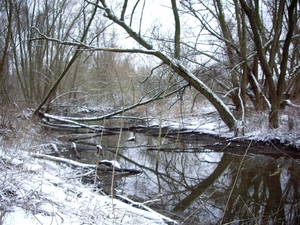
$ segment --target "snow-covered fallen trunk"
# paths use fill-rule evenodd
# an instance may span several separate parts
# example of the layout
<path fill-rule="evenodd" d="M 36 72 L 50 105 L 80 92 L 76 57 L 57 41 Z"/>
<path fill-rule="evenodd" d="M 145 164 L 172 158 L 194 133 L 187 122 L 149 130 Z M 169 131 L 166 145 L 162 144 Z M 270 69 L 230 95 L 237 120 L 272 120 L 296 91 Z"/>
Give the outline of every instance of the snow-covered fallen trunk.
<path fill-rule="evenodd" d="M 82 168 L 97 169 L 98 171 L 117 172 L 124 173 L 135 174 L 142 173 L 142 170 L 124 168 L 118 167 L 120 168 L 114 167 L 106 167 L 108 166 L 101 167 L 101 165 L 87 164 L 82 163 L 69 159 L 48 155 L 37 153 L 34 154 L 31 154 L 31 156 L 38 158 L 40 158 L 50 160 L 52 161 L 64 163 L 68 165 Z M 108 161 L 106 160 L 100 160 L 103 161 Z M 83 176 L 86 175 L 85 173 Z M 80 176 L 75 176 L 78 177 Z"/>

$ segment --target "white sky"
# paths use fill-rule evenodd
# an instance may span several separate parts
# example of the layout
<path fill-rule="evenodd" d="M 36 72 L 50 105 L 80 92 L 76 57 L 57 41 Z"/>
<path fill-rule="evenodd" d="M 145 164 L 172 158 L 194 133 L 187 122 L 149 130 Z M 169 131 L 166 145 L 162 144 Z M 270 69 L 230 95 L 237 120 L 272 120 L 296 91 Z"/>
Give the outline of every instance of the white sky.
<path fill-rule="evenodd" d="M 161 29 L 166 33 L 171 33 L 173 37 L 174 29 L 174 19 L 171 7 L 171 1 L 167 1 L 153 0 L 149 1 L 145 0 L 145 6 L 143 1 L 141 1 L 135 11 L 134 17 L 133 18 L 133 22 L 132 26 L 135 32 L 139 32 L 140 26 L 140 20 L 142 11 L 143 11 L 143 16 L 142 21 L 141 32 L 142 36 L 150 36 L 152 32 L 161 33 Z M 132 12 L 133 7 L 136 1 L 129 1 L 126 12 L 125 17 L 125 22 L 129 25 L 130 20 L 130 16 Z M 121 13 L 123 0 L 122 3 L 116 5 L 113 3 L 116 6 L 111 6 L 114 11 L 118 17 Z M 119 35 L 126 37 L 129 35 L 124 34 L 124 30 L 120 29 L 118 25 L 115 25 L 114 28 L 118 30 Z M 128 40 L 123 39 L 122 44 L 125 40 L 125 44 L 127 48 L 134 43 Z M 144 8 L 144 12 L 142 9 Z"/>

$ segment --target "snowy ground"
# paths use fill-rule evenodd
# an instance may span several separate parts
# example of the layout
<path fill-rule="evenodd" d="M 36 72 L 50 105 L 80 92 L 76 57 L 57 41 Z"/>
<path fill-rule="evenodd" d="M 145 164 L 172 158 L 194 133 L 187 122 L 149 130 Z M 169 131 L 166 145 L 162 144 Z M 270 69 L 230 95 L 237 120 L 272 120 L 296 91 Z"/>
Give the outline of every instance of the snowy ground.
<path fill-rule="evenodd" d="M 142 204 L 132 202 L 133 205 L 140 205 L 140 208 L 124 203 L 119 200 L 95 192 L 92 187 L 84 185 L 81 183 L 78 175 L 73 168 L 65 164 L 60 164 L 52 161 L 34 158 L 28 153 L 21 151 L 6 151 L 0 150 L 0 181 L 1 185 L 0 198 L 0 224 L 6 225 L 25 224 L 107 224 L 165 224 L 168 222 L 175 222 L 168 218 L 151 210 L 146 206 Z"/>

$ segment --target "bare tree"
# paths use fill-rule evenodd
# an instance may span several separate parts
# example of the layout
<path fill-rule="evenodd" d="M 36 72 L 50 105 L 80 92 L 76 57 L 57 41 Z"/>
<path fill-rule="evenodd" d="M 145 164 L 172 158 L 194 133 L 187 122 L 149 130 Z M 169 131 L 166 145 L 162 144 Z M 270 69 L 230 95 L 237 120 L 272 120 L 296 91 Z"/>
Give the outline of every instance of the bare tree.
<path fill-rule="evenodd" d="M 130 37 L 134 39 L 142 48 L 138 49 L 107 49 L 103 48 L 98 50 L 106 51 L 123 52 L 137 53 L 141 53 L 154 56 L 159 59 L 168 66 L 175 72 L 201 93 L 212 103 L 219 113 L 221 117 L 227 126 L 231 129 L 235 128 L 236 123 L 236 119 L 223 102 L 212 90 L 193 74 L 193 73 L 183 66 L 182 62 L 179 60 L 179 50 L 180 49 L 176 50 L 176 46 L 178 48 L 180 42 L 179 39 L 180 31 L 179 27 L 180 23 L 179 18 L 176 12 L 178 11 L 176 4 L 173 1 L 172 7 L 176 24 L 175 47 L 174 52 L 177 57 L 173 58 L 156 49 L 144 38 L 129 25 L 131 24 L 127 24 L 122 15 L 126 14 L 125 13 L 126 7 L 123 7 L 121 15 L 119 19 L 109 6 L 108 8 L 106 1 L 101 0 L 99 5 L 97 0 L 97 2 L 85 1 L 98 7 L 105 12 L 105 16 L 124 29 L 128 33 Z"/>
<path fill-rule="evenodd" d="M 9 47 L 11 43 L 11 32 L 13 24 L 12 20 L 13 16 L 13 4 L 11 0 L 8 0 L 3 2 L 3 8 L 0 8 L 1 12 L 1 19 L 3 23 L 1 24 L 7 24 L 7 26 L 1 28 L 1 46 L 0 65 L 0 93 L 1 99 L 4 103 L 5 102 L 10 99 L 9 98 L 6 88 L 7 88 L 5 84 L 8 76 L 9 66 L 9 62 L 8 64 L 9 58 Z"/>
<path fill-rule="evenodd" d="M 241 7 L 245 12 L 249 21 L 253 38 L 261 68 L 267 81 L 269 92 L 268 91 L 271 105 L 271 109 L 269 113 L 269 123 L 272 128 L 279 128 L 279 111 L 283 98 L 283 94 L 286 86 L 285 81 L 288 62 L 288 54 L 296 24 L 297 16 L 297 0 L 293 0 L 286 3 L 286 1 L 282 0 L 274 3 L 273 20 L 273 32 L 271 32 L 271 40 L 269 54 L 269 60 L 264 52 L 263 39 L 260 31 L 263 25 L 259 11 L 260 6 L 257 4 L 247 3 L 243 0 L 240 0 Z M 276 85 L 277 76 L 275 76 L 277 68 L 277 60 L 279 61 L 280 69 L 278 80 Z M 280 40 L 281 35 L 285 36 L 283 42 L 282 50 L 278 49 L 280 45 Z M 282 34 L 284 25 L 287 25 L 286 33 Z M 278 58 L 278 53 L 282 54 L 282 56 Z M 287 17 L 284 20 L 284 14 Z M 287 9 L 287 14 L 285 14 L 286 9 Z"/>
<path fill-rule="evenodd" d="M 256 110 L 269 110 L 269 123 L 271 128 L 276 128 L 279 126 L 278 122 L 279 110 L 284 98 L 290 96 L 291 92 L 295 97 L 295 93 L 298 89 L 294 82 L 289 75 L 296 76 L 297 70 L 292 67 L 297 60 L 293 57 L 288 57 L 290 51 L 294 56 L 297 52 L 297 42 L 299 34 L 297 30 L 297 21 L 296 1 L 262 1 L 235 1 L 233 5 L 230 1 L 182 1 L 183 11 L 199 22 L 203 27 L 202 33 L 208 33 L 212 40 L 212 48 L 217 49 L 211 54 L 207 54 L 199 49 L 197 53 L 205 55 L 214 63 L 214 67 L 219 67 L 223 74 L 216 77 L 216 81 L 232 100 L 237 110 L 243 109 L 241 106 L 246 104 L 248 98 L 251 100 Z M 286 81 L 290 84 L 288 89 L 286 89 Z M 191 52 L 194 46 L 189 46 Z"/>
<path fill-rule="evenodd" d="M 69 70 L 81 52 L 81 46 L 77 46 L 75 50 L 73 55 L 71 57 L 66 66 L 62 71 L 59 76 L 55 81 L 44 98 L 36 109 L 34 113 L 35 114 L 37 114 L 40 109 L 48 102 L 49 103 L 52 97 L 61 81 Z M 97 10 L 97 8 L 95 7 L 87 21 L 87 24 L 86 24 L 82 33 L 79 41 L 82 42 L 85 40 Z M 34 29 L 39 32 L 39 30 L 35 28 L 32 29 Z M 46 111 L 48 111 L 47 108 Z"/>

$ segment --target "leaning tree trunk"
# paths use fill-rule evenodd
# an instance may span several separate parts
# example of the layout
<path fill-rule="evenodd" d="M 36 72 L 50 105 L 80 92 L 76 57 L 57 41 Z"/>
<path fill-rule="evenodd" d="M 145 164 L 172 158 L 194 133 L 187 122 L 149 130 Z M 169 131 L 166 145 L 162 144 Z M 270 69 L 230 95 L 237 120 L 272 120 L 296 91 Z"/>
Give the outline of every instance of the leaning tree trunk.
<path fill-rule="evenodd" d="M 115 14 L 111 11 L 107 5 L 105 0 L 100 0 L 102 6 L 97 5 L 106 12 L 106 16 L 115 23 L 121 27 L 138 43 L 146 49 L 148 50 L 143 52 L 156 57 L 163 61 L 166 65 L 171 67 L 174 71 L 207 98 L 216 109 L 224 122 L 232 131 L 236 128 L 236 119 L 222 100 L 209 88 L 200 80 L 193 74 L 182 65 L 178 59 L 179 57 L 177 54 L 175 60 L 159 51 L 154 50 L 151 44 L 144 39 L 129 26 L 122 20 L 115 16 Z M 174 52 L 179 55 L 179 50 Z M 135 51 L 142 53 L 142 50 Z M 174 3 L 172 7 L 177 7 Z M 177 44 L 179 45 L 178 39 Z"/>

